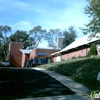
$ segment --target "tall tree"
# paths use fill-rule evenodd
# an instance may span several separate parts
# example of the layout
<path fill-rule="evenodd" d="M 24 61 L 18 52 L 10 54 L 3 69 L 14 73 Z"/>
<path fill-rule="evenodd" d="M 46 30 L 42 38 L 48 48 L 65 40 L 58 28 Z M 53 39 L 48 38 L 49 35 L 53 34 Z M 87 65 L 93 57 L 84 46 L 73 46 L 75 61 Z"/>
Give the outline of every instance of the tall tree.
<path fill-rule="evenodd" d="M 91 33 L 92 33 L 91 36 L 94 36 L 98 33 L 100 33 L 100 0 L 87 0 L 88 2 L 88 4 L 85 8 L 85 14 L 88 14 L 91 19 L 89 23 L 87 25 L 86 23 L 86 28 L 82 28 L 84 34 Z"/>
<path fill-rule="evenodd" d="M 46 39 L 48 43 L 48 47 L 53 48 L 55 49 L 57 46 L 57 38 L 60 37 L 60 38 L 63 37 L 63 34 L 60 29 L 50 29 L 46 34 L 45 39 Z"/>
<path fill-rule="evenodd" d="M 18 30 L 16 32 L 9 37 L 10 41 L 15 42 L 19 42 L 23 44 L 24 48 L 24 49 L 28 49 L 29 48 L 35 43 L 34 40 L 35 39 L 32 39 L 29 35 L 29 33 L 28 35 L 26 31 L 22 31 Z"/>
<path fill-rule="evenodd" d="M 74 39 L 78 36 L 76 35 L 77 33 L 74 28 L 74 26 L 70 26 L 68 29 L 68 30 L 63 31 L 64 36 L 63 43 L 63 47 L 65 47 L 69 45 L 70 44 L 76 40 Z"/>
<path fill-rule="evenodd" d="M 39 26 L 34 27 L 32 30 L 29 31 L 31 39 L 32 37 L 35 42 L 36 43 L 34 43 L 32 48 L 37 48 L 39 44 L 40 43 L 41 43 L 45 36 L 46 32 L 47 31 L 41 28 L 43 27 Z"/>
<path fill-rule="evenodd" d="M 8 25 L 2 26 L 0 24 L 0 40 L 1 44 L 0 42 L 1 49 L 1 53 L 3 54 L 0 54 L 4 56 L 2 56 L 3 58 L 1 59 L 5 60 L 6 55 L 7 57 L 8 45 L 8 41 L 9 39 L 7 35 L 8 32 L 11 32 L 11 27 L 7 26 Z"/>

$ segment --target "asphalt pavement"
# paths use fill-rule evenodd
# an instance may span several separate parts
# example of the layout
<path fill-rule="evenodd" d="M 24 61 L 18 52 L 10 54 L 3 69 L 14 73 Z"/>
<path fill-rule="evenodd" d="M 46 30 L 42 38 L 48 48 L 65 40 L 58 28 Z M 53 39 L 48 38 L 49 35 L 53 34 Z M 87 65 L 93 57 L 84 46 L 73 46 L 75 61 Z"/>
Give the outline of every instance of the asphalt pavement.
<path fill-rule="evenodd" d="M 46 70 L 41 68 L 31 68 L 34 69 L 48 74 L 52 77 L 59 81 L 64 85 L 76 93 L 77 94 L 71 95 L 65 95 L 57 96 L 43 97 L 34 98 L 22 99 L 17 99 L 20 100 L 91 100 L 91 98 L 90 97 L 86 97 L 82 95 L 84 93 L 89 91 L 91 90 L 81 84 L 74 81 L 68 77 L 61 75 L 57 73 L 55 73 L 51 71 Z"/>

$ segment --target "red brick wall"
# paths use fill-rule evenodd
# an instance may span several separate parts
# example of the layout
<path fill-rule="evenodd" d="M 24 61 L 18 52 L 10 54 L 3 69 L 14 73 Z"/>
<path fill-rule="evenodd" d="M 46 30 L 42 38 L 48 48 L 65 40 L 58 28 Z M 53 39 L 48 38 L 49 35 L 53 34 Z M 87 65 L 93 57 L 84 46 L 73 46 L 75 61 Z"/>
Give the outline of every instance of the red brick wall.
<path fill-rule="evenodd" d="M 35 49 L 30 52 L 30 54 L 26 54 L 22 53 L 19 49 L 23 49 L 23 45 L 21 43 L 17 43 L 13 42 L 14 43 L 10 43 L 9 48 L 9 55 L 8 59 L 10 62 L 12 67 L 23 67 L 26 61 L 28 61 L 32 59 L 36 58 L 36 53 L 38 52 L 42 52 L 46 53 L 47 57 L 50 57 L 52 53 L 59 51 L 60 50 L 46 49 Z"/>
<path fill-rule="evenodd" d="M 23 47 L 24 46 L 20 43 L 14 43 L 16 42 L 12 43 L 14 42 L 10 43 L 9 48 L 9 60 L 12 67 L 22 67 L 22 61 L 23 53 L 18 49 L 22 49 Z"/>
<path fill-rule="evenodd" d="M 30 54 L 25 54 L 25 62 L 26 62 L 30 60 Z"/>
<path fill-rule="evenodd" d="M 46 53 L 47 57 L 50 57 L 52 53 L 59 51 L 59 50 L 47 49 L 37 49 L 39 48 L 35 49 L 30 53 L 30 59 L 34 59 L 36 56 L 37 51 L 38 52 L 42 52 Z"/>
<path fill-rule="evenodd" d="M 85 49 L 73 51 L 69 53 L 63 54 L 61 56 L 62 61 L 63 60 L 67 59 L 71 59 L 73 57 L 77 58 L 78 57 L 86 56 L 87 54 L 87 48 L 85 48 Z"/>
<path fill-rule="evenodd" d="M 36 56 L 36 49 L 32 50 L 30 54 L 30 58 L 28 59 L 34 59 Z"/>
<path fill-rule="evenodd" d="M 47 57 L 50 57 L 52 53 L 54 53 L 60 50 L 47 49 L 36 49 L 36 52 L 42 52 L 46 53 Z"/>
<path fill-rule="evenodd" d="M 62 54 L 61 57 L 62 60 L 64 60 L 68 59 L 72 56 L 71 53 L 65 53 L 67 54 Z"/>
<path fill-rule="evenodd" d="M 54 62 L 56 62 L 56 57 L 54 55 L 52 58 L 53 63 Z"/>
<path fill-rule="evenodd" d="M 65 52 L 61 54 L 61 60 L 65 60 L 70 59 L 74 57 L 76 58 L 79 57 L 86 56 L 88 52 L 88 48 L 86 47 L 82 48 L 84 49 L 74 49 L 68 52 Z M 52 58 L 55 63 L 56 61 L 56 57 L 54 55 Z"/>
<path fill-rule="evenodd" d="M 26 56 L 23 52 L 22 54 L 22 59 L 21 57 L 22 61 L 21 63 L 20 61 L 21 65 L 20 67 L 24 67 L 25 63 L 25 58 Z"/>

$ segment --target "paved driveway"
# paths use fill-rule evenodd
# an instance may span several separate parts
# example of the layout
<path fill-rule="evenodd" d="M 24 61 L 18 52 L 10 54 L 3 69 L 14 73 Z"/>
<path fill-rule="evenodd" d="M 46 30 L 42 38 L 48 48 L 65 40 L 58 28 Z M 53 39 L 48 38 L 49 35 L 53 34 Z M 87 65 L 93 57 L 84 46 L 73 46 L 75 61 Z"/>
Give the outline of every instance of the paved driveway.
<path fill-rule="evenodd" d="M 79 84 L 68 78 L 59 74 L 51 72 L 52 71 L 47 71 L 43 69 L 37 68 L 30 69 L 12 68 L 0 68 L 0 91 L 2 91 L 0 95 L 0 100 L 8 100 L 6 99 L 12 100 L 10 99 L 17 100 L 91 100 L 88 98 L 86 98 L 80 95 L 80 94 L 84 92 L 89 91 L 88 89 L 80 84 Z"/>
<path fill-rule="evenodd" d="M 9 99 L 7 98 L 12 99 L 28 98 L 43 97 L 51 96 L 68 95 L 75 94 L 75 92 L 74 92 L 67 87 L 60 83 L 60 82 L 53 78 L 49 75 L 43 72 L 33 69 L 23 69 L 19 68 L 21 69 L 15 68 L 0 68 L 0 92 L 1 90 L 0 97 L 3 99 Z"/>

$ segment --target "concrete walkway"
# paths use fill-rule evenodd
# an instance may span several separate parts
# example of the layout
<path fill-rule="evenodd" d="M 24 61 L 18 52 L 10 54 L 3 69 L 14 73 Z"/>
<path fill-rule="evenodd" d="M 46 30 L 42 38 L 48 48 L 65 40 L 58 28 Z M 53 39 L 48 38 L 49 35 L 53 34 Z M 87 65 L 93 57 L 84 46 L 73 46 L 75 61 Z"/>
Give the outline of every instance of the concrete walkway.
<path fill-rule="evenodd" d="M 17 99 L 20 100 L 90 100 L 92 99 L 82 96 L 82 93 L 89 91 L 91 91 L 89 89 L 84 86 L 80 84 L 65 76 L 55 73 L 51 71 L 48 71 L 44 69 L 38 68 L 33 68 L 31 69 L 39 70 L 40 71 L 48 74 L 52 77 L 59 81 L 66 86 L 76 93 L 75 95 L 63 95 L 59 96 L 45 97 L 32 98 L 26 99 Z"/>

